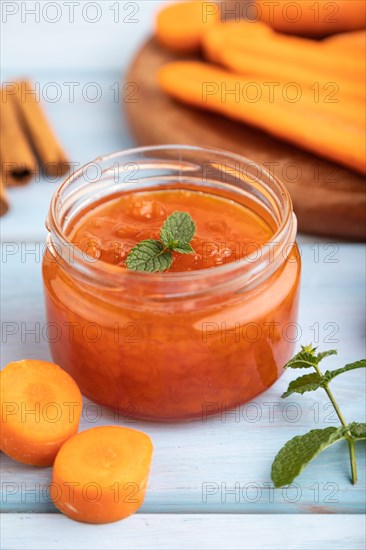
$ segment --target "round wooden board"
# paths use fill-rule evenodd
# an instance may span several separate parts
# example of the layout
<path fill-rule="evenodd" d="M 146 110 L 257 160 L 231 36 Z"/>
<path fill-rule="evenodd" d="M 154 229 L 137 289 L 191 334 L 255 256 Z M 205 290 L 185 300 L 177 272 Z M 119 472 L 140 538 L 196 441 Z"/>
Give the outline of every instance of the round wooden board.
<path fill-rule="evenodd" d="M 291 194 L 299 224 L 299 231 L 338 238 L 361 240 L 366 239 L 366 188 L 364 178 L 360 175 L 276 139 L 254 128 L 229 120 L 217 115 L 201 111 L 178 103 L 159 90 L 156 80 L 156 74 L 159 67 L 175 57 L 151 39 L 141 49 L 131 64 L 125 80 L 138 86 L 138 100 L 132 101 L 125 98 L 124 105 L 130 127 L 138 145 L 174 144 L 183 144 L 205 146 L 229 150 L 243 155 L 270 168 L 276 176 L 286 184 Z"/>

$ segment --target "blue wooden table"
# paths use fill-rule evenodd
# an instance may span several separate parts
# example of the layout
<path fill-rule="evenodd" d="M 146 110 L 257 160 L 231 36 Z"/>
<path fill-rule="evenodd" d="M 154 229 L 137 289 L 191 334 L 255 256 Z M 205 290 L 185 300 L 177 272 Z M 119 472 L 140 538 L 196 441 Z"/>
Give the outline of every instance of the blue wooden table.
<path fill-rule="evenodd" d="M 307 468 L 290 488 L 275 490 L 270 480 L 270 467 L 276 453 L 285 441 L 314 427 L 325 427 L 338 422 L 323 391 L 281 400 L 280 396 L 294 375 L 288 371 L 271 389 L 235 412 L 203 421 L 165 425 L 124 419 L 118 423 L 146 431 L 153 439 L 155 450 L 149 487 L 144 504 L 136 515 L 116 524 L 93 526 L 73 522 L 57 512 L 47 495 L 52 470 L 28 467 L 1 456 L 1 541 L 3 549 L 71 549 L 75 548 L 148 549 L 262 549 L 273 548 L 360 549 L 365 545 L 365 458 L 361 444 L 357 451 L 360 483 L 351 486 L 346 443 L 342 442 L 330 448 Z M 41 13 L 39 24 L 24 16 L 22 23 L 21 4 L 29 6 L 35 2 L 12 2 L 20 8 L 3 26 L 4 67 L 1 80 L 9 81 L 22 74 L 31 76 L 45 96 L 45 109 L 73 161 L 81 164 L 99 155 L 134 145 L 122 115 L 123 106 L 116 95 L 131 53 L 148 32 L 157 2 L 120 2 L 119 22 L 114 22 L 116 2 L 99 2 L 102 16 L 98 22 L 92 24 L 76 8 L 73 25 L 61 1 L 62 19 L 51 25 Z M 2 289 L 2 366 L 15 359 L 27 358 L 50 359 L 46 332 L 41 277 L 41 256 L 46 233 L 44 223 L 50 199 L 59 182 L 41 180 L 10 192 L 11 210 L 2 220 Z M 365 356 L 365 248 L 362 244 L 339 243 L 313 237 L 300 236 L 303 270 L 297 344 L 313 342 L 321 349 L 338 348 L 339 356 L 328 359 L 328 369 Z M 364 397 L 365 373 L 360 369 L 334 381 L 334 392 L 347 419 L 364 421 L 366 416 Z M 85 400 L 81 429 L 115 423 L 114 414 Z M 100 92 L 97 101 L 91 101 L 93 87 Z M 14 42 L 11 37 L 22 32 L 23 40 Z M 50 101 L 53 93 L 61 90 L 57 101 Z M 75 83 L 73 101 L 70 97 L 71 83 Z"/>

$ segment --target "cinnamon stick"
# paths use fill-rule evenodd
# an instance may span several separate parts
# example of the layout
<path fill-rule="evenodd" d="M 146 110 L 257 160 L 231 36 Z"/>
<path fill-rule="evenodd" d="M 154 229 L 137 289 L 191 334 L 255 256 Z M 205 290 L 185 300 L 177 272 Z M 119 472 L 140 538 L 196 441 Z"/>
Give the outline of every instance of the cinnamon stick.
<path fill-rule="evenodd" d="M 9 205 L 6 191 L 5 186 L 5 180 L 4 175 L 2 171 L 0 171 L 0 216 L 2 216 L 8 211 L 9 207 Z"/>
<path fill-rule="evenodd" d="M 27 184 L 36 172 L 37 164 L 30 144 L 22 128 L 20 120 L 17 113 L 16 104 L 13 96 L 8 94 L 3 87 L 1 90 L 1 107 L 0 128 L 1 138 L 0 143 L 1 165 L 4 181 L 7 186 L 11 186 Z"/>
<path fill-rule="evenodd" d="M 45 116 L 38 99 L 29 81 L 23 81 L 18 83 L 17 90 L 15 94 L 16 103 L 23 123 L 33 147 L 43 167 L 44 172 L 48 175 L 57 177 L 65 174 L 69 168 L 69 163 L 65 153 L 58 141 Z"/>

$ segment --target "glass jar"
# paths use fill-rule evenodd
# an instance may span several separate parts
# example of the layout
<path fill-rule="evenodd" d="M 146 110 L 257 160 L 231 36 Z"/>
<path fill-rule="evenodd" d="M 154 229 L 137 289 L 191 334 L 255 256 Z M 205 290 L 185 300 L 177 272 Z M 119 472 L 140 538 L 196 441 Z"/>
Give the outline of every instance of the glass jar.
<path fill-rule="evenodd" d="M 122 414 L 153 420 L 184 420 L 221 412 L 244 403 L 271 386 L 281 374 L 283 366 L 294 352 L 301 262 L 295 241 L 297 224 L 289 194 L 285 187 L 263 167 L 240 156 L 219 150 L 177 145 L 128 150 L 99 158 L 75 172 L 59 187 L 52 200 L 47 221 L 48 235 L 43 264 L 44 287 L 48 322 L 56 326 L 58 337 L 51 342 L 52 356 L 78 383 L 83 394 L 95 401 L 118 410 Z M 243 204 L 265 220 L 274 229 L 271 241 L 261 246 L 253 245 L 244 256 L 224 265 L 194 271 L 154 273 L 135 272 L 101 261 L 72 245 L 69 236 L 77 221 L 97 205 L 115 197 L 143 190 L 165 190 L 176 189 L 199 190 Z"/>

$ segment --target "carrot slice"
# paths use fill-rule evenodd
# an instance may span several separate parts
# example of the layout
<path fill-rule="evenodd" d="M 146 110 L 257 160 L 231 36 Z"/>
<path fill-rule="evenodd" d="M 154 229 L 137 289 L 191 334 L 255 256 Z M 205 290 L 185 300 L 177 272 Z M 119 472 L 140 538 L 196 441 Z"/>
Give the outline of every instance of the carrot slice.
<path fill-rule="evenodd" d="M 150 468 L 153 448 L 151 440 L 145 433 L 128 428 L 116 426 L 94 427 L 76 435 L 67 441 L 58 453 L 54 464 L 50 495 L 56 507 L 69 517 L 75 520 L 91 523 L 107 523 L 122 519 L 134 513 L 142 504 L 146 490 Z"/>
<path fill-rule="evenodd" d="M 82 396 L 76 383 L 63 369 L 52 363 L 28 359 L 9 363 L 1 373 L 1 450 L 10 457 L 20 462 L 36 466 L 48 466 L 52 465 L 57 453 L 65 441 L 77 432 L 82 408 Z"/>
<path fill-rule="evenodd" d="M 303 0 L 296 2 L 290 2 L 287 0 L 277 0 L 274 2 L 268 2 L 268 0 L 256 0 L 257 8 L 257 12 L 262 20 L 268 23 L 275 31 L 304 36 L 321 37 L 330 35 L 341 32 L 355 30 L 365 28 L 366 12 L 366 3 L 362 0 L 318 0 L 315 2 L 312 0 Z"/>
<path fill-rule="evenodd" d="M 171 4 L 164 8 L 158 13 L 156 21 L 156 36 L 161 45 L 177 53 L 189 53 L 198 51 L 201 46 L 201 39 L 206 29 L 219 19 L 219 8 L 214 2 L 196 1 L 185 1 Z"/>

